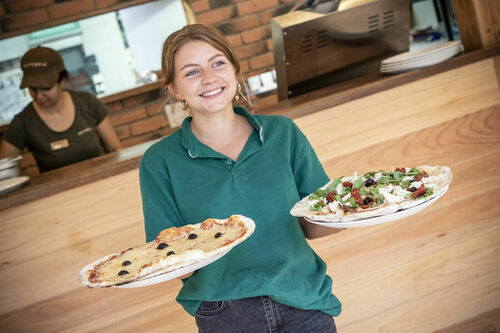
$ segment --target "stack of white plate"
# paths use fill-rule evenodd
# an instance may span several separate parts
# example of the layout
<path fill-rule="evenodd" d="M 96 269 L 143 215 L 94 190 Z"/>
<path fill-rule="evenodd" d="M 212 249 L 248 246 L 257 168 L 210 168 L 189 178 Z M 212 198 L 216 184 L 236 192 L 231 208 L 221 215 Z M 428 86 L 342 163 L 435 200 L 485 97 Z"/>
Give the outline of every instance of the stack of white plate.
<path fill-rule="evenodd" d="M 458 53 L 462 51 L 462 45 L 460 41 L 452 41 L 434 45 L 429 47 L 413 51 L 406 52 L 386 59 L 381 62 L 380 72 L 384 73 L 400 73 L 423 67 L 434 65 L 449 59 Z"/>

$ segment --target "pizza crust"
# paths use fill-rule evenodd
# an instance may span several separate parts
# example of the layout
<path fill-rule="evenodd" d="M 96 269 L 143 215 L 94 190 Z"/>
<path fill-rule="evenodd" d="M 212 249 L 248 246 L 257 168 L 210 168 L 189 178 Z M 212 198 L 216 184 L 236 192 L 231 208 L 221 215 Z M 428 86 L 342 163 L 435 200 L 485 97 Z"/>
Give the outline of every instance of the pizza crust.
<path fill-rule="evenodd" d="M 176 228 L 171 228 L 163 230 L 156 239 L 148 243 L 125 250 L 119 253 L 107 255 L 85 266 L 80 273 L 80 283 L 88 287 L 109 287 L 131 282 L 159 275 L 206 260 L 213 258 L 229 250 L 244 241 L 254 232 L 255 224 L 252 219 L 241 215 L 234 215 L 227 219 L 207 219 L 202 223 Z M 132 274 L 117 275 L 117 271 L 129 269 Z M 215 238 L 213 234 L 224 231 L 222 236 Z M 197 234 L 196 239 L 188 239 L 189 234 Z M 165 248 L 158 250 L 157 247 L 161 244 L 168 244 Z M 133 262 L 126 266 L 122 266 L 124 261 Z M 174 255 L 166 255 L 170 251 L 175 252 Z M 135 266 L 136 262 L 139 267 Z"/>
<path fill-rule="evenodd" d="M 407 200 L 397 203 L 393 203 L 387 202 L 379 206 L 352 213 L 342 215 L 336 214 L 325 214 L 309 210 L 309 198 L 312 194 L 305 197 L 295 204 L 290 212 L 292 216 L 301 217 L 306 217 L 311 220 L 321 222 L 345 222 L 358 220 L 378 216 L 391 214 L 404 209 L 414 207 L 424 202 L 428 201 L 446 191 L 452 179 L 452 173 L 450 168 L 446 166 L 419 166 L 418 169 L 427 173 L 429 177 L 423 178 L 424 184 L 432 183 L 433 189 L 433 194 L 424 198 L 412 200 Z M 333 180 L 323 186 L 321 189 L 326 189 Z"/>

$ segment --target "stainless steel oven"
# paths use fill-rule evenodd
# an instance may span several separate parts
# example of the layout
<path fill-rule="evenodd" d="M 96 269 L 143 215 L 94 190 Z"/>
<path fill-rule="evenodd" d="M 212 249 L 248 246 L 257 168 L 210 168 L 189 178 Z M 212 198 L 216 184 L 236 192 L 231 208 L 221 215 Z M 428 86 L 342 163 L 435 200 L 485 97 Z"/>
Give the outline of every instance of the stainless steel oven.
<path fill-rule="evenodd" d="M 392 55 L 406 51 L 409 47 L 410 0 L 365 0 L 362 4 L 343 10 L 338 1 L 316 1 L 307 1 L 308 5 L 272 19 L 271 26 L 278 95 L 278 101 L 333 84 L 378 71 L 381 60 Z M 343 0 L 344 2 L 351 1 L 360 2 L 359 0 Z"/>

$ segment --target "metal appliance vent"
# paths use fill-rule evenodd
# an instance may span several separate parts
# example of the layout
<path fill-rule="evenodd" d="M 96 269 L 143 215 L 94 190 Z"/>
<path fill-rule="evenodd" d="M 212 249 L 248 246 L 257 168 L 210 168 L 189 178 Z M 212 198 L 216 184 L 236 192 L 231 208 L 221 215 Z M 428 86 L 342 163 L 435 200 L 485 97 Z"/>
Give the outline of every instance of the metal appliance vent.
<path fill-rule="evenodd" d="M 379 23 L 379 14 L 378 14 L 368 17 L 368 31 L 371 33 L 376 32 L 380 30 Z"/>
<path fill-rule="evenodd" d="M 384 29 L 386 29 L 394 27 L 394 10 L 389 10 L 391 11 L 384 12 L 383 19 Z"/>
<path fill-rule="evenodd" d="M 305 53 L 305 52 L 309 52 L 313 50 L 313 39 L 311 34 L 307 34 L 309 35 L 304 36 L 301 41 L 301 51 Z"/>
<path fill-rule="evenodd" d="M 318 32 L 317 31 L 316 36 L 317 48 L 319 48 L 326 47 L 328 44 L 328 39 L 327 30 L 323 30 Z"/>
<path fill-rule="evenodd" d="M 308 34 L 304 36 L 301 40 L 300 46 L 301 50 L 303 53 L 313 51 L 315 44 L 316 46 L 316 48 L 320 48 L 328 46 L 328 39 L 327 30 L 322 30 L 315 33 L 314 37 L 313 34 Z"/>

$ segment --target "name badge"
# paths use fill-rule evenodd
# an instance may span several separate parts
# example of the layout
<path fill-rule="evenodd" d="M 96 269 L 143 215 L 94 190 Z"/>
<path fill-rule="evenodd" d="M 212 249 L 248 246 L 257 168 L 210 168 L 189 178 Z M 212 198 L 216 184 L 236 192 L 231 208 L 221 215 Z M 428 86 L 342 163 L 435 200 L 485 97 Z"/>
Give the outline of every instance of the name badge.
<path fill-rule="evenodd" d="M 62 139 L 64 140 L 60 140 L 52 142 L 50 144 L 52 151 L 56 151 L 61 149 L 69 147 L 69 141 L 66 139 Z"/>

